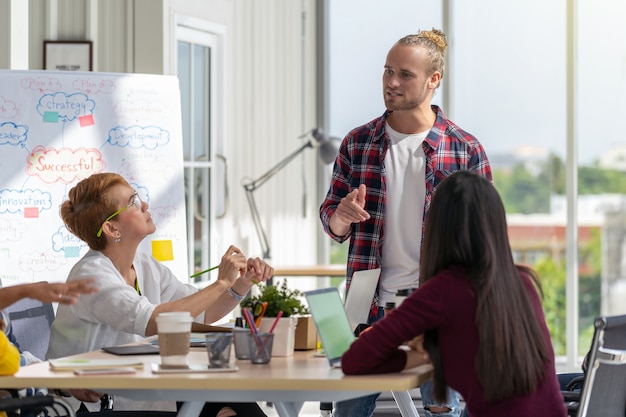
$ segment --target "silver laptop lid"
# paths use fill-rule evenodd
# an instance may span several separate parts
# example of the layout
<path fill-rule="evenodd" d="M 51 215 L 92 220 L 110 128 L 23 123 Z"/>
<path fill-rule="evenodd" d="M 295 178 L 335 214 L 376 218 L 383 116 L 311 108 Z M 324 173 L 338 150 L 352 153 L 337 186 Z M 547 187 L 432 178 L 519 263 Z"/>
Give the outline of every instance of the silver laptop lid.
<path fill-rule="evenodd" d="M 350 289 L 347 293 L 345 301 L 345 310 L 348 316 L 352 329 L 356 329 L 357 325 L 367 323 L 371 307 L 372 302 L 379 279 L 381 268 L 364 270 L 354 272 L 351 282 Z"/>

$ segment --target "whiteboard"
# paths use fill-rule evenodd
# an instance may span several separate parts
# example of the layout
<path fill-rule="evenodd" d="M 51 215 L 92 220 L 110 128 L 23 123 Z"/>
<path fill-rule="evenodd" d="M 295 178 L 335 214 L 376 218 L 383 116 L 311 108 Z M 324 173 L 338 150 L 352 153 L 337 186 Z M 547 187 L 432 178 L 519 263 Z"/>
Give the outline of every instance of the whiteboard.
<path fill-rule="evenodd" d="M 62 71 L 30 71 L 0 70 L 0 278 L 4 286 L 43 280 L 64 282 L 69 270 L 88 250 L 87 245 L 67 230 L 59 216 L 59 207 L 75 184 L 93 173 L 114 172 L 122 175 L 148 204 L 158 230 L 143 241 L 138 250 L 152 252 L 184 282 L 188 277 L 184 196 L 184 179 L 180 95 L 178 79 L 172 76 Z"/>

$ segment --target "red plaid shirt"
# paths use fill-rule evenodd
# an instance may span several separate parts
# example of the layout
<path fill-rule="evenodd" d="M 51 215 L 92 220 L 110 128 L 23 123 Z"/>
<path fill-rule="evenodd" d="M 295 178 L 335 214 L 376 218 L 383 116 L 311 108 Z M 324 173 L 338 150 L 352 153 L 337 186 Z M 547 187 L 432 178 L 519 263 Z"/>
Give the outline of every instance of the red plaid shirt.
<path fill-rule="evenodd" d="M 384 235 L 385 189 L 385 171 L 384 160 L 390 142 L 385 132 L 386 120 L 390 112 L 386 111 L 382 116 L 354 129 L 344 138 L 334 165 L 330 186 L 327 195 L 320 208 L 320 216 L 325 232 L 340 244 L 350 238 L 350 244 L 347 262 L 347 285 L 348 289 L 354 271 L 377 268 L 381 265 L 381 257 Z M 459 170 L 470 170 L 492 181 L 491 169 L 484 150 L 476 138 L 461 129 L 449 120 L 438 106 L 433 105 L 432 109 L 436 112 L 436 121 L 422 144 L 426 158 L 425 177 L 425 201 L 423 213 L 416 213 L 424 220 L 428 213 L 433 194 L 440 182 L 452 172 Z M 329 221 L 341 199 L 362 183 L 367 186 L 365 209 L 370 215 L 370 219 L 364 222 L 352 224 L 349 232 L 343 236 L 336 236 L 330 231 Z M 372 313 L 377 314 L 376 304 L 378 296 L 373 299 Z"/>

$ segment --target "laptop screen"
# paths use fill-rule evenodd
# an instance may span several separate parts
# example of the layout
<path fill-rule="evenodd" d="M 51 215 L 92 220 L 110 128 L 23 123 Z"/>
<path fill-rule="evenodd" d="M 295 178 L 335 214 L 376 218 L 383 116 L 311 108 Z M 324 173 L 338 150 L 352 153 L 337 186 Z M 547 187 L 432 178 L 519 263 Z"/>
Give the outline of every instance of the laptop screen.
<path fill-rule="evenodd" d="M 341 356 L 346 352 L 355 338 L 337 288 L 334 287 L 304 292 L 312 315 L 326 355 L 332 365 L 340 360 Z"/>

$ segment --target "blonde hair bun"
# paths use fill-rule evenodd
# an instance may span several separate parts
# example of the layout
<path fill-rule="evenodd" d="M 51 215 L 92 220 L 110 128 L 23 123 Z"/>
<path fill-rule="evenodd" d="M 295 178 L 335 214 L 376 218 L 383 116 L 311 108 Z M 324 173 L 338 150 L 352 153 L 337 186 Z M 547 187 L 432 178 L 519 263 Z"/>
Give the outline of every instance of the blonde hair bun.
<path fill-rule="evenodd" d="M 445 54 L 446 53 L 448 44 L 446 39 L 446 35 L 441 31 L 434 28 L 431 30 L 420 30 L 417 34 L 417 38 L 425 39 L 431 42 Z"/>

